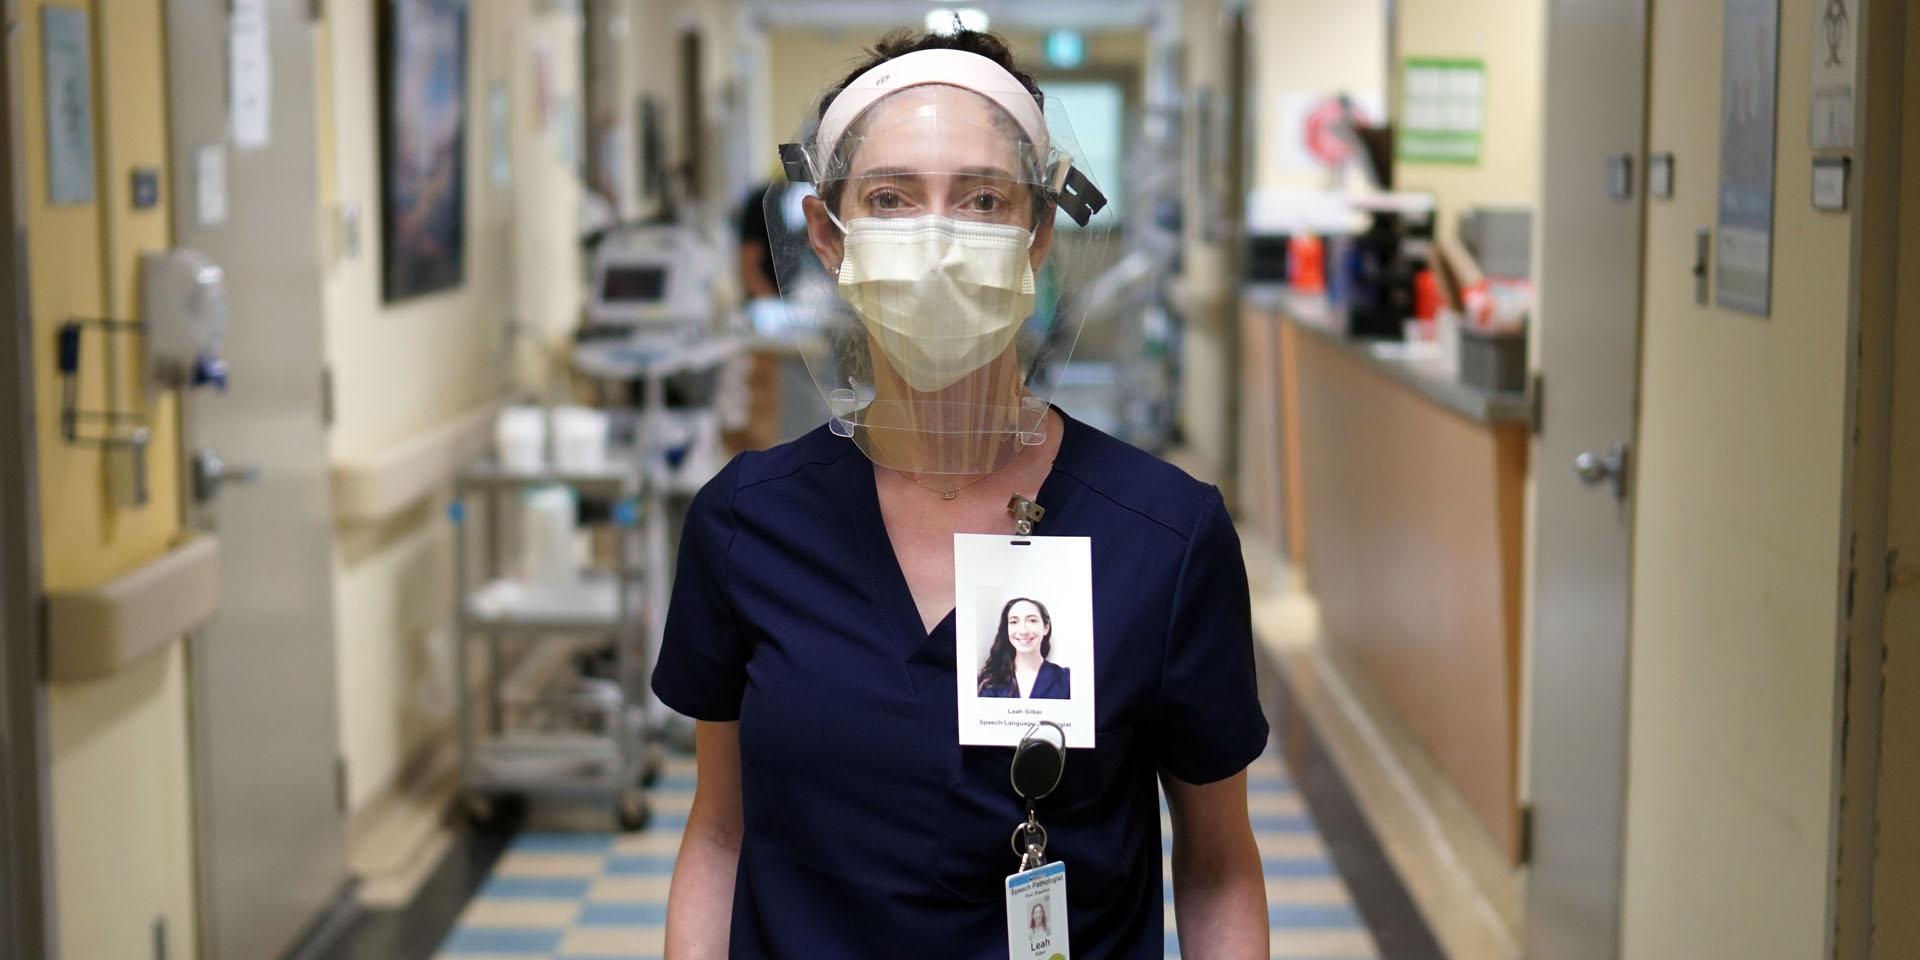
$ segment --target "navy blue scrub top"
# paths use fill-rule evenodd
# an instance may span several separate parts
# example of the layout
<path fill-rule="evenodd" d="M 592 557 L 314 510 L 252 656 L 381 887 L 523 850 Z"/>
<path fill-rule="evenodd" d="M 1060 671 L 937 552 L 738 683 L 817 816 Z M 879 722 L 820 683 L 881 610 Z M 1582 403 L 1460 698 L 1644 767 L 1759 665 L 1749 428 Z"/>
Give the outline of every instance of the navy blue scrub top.
<path fill-rule="evenodd" d="M 871 463 L 852 442 L 822 427 L 789 444 L 735 458 L 695 497 L 686 520 L 665 635 L 651 685 L 666 704 L 698 720 L 739 722 L 744 830 L 732 909 L 731 956 L 741 958 L 936 955 L 957 958 L 1007 957 L 1004 880 L 1018 865 L 1008 841 L 1025 808 L 1008 783 L 1011 748 L 958 747 L 953 615 L 927 634 L 882 522 Z M 1097 748 L 1070 750 L 1060 787 L 1037 805 L 1051 858 L 1067 864 L 1071 942 L 1077 956 L 1159 959 L 1165 950 L 1157 769 L 1199 785 L 1241 772 L 1264 750 L 1268 729 L 1257 699 L 1247 582 L 1237 537 L 1217 489 L 1084 424 L 1068 419 L 1057 458 L 1035 500 L 1047 511 L 1035 534 L 1092 537 Z"/>
<path fill-rule="evenodd" d="M 1070 670 L 1051 661 L 1043 661 L 1026 699 L 1071 699 Z M 978 696 L 986 698 L 1020 698 L 1017 678 L 1012 678 L 997 684 L 979 689 Z"/>

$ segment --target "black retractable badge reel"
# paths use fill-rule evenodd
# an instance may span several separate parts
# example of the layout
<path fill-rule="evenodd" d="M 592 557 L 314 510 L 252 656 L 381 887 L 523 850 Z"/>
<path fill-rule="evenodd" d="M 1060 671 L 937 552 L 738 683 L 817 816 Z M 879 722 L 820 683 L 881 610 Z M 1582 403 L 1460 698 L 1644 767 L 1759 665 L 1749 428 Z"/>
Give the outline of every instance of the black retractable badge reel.
<path fill-rule="evenodd" d="M 1026 801 L 1027 818 L 1015 828 L 1011 838 L 1012 849 L 1020 858 L 1018 870 L 1023 872 L 1045 865 L 1046 830 L 1036 820 L 1036 802 L 1052 793 L 1062 778 L 1066 754 L 1064 729 L 1049 721 L 1042 721 L 1031 727 L 1016 749 L 1011 766 L 1010 777 L 1014 791 Z"/>

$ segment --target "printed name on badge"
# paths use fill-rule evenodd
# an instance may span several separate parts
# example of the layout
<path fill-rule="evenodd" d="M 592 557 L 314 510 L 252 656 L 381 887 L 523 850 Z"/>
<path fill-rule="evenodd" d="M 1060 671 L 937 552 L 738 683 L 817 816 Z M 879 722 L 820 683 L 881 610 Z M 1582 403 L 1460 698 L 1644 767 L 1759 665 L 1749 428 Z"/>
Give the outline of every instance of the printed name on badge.
<path fill-rule="evenodd" d="M 960 745 L 1017 746 L 1025 732 L 1043 720 L 1064 729 L 1069 749 L 1095 747 L 1095 625 L 1092 621 L 1091 538 L 956 534 L 955 539 L 955 655 Z"/>

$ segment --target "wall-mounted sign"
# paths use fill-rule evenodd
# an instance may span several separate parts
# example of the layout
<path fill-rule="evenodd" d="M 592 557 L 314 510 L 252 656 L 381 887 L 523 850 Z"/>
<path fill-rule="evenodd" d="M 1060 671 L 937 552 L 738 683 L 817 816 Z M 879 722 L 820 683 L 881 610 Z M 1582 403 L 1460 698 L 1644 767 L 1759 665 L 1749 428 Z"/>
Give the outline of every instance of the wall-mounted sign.
<path fill-rule="evenodd" d="M 1812 37 L 1810 142 L 1813 147 L 1845 149 L 1853 146 L 1854 106 L 1854 87 L 1857 58 L 1858 0 L 1817 0 L 1813 5 L 1814 26 Z"/>
<path fill-rule="evenodd" d="M 1480 160 L 1484 122 L 1485 62 L 1479 59 L 1410 57 L 1404 62 L 1397 153 L 1401 160 L 1417 163 L 1477 164 Z"/>
<path fill-rule="evenodd" d="M 1075 69 L 1083 64 L 1085 56 L 1085 44 L 1083 35 L 1076 31 L 1063 29 L 1048 32 L 1045 42 L 1045 55 L 1050 66 L 1061 69 Z"/>
<path fill-rule="evenodd" d="M 489 166 L 491 183 L 498 188 L 510 185 L 512 172 L 510 102 L 507 88 L 503 82 L 495 81 L 488 88 L 488 129 L 487 133 L 490 159 Z"/>
<path fill-rule="evenodd" d="M 229 120 L 234 147 L 244 150 L 265 148 L 269 143 L 271 111 L 271 68 L 267 12 L 264 0 L 233 0 L 228 29 L 229 85 Z"/>
<path fill-rule="evenodd" d="M 65 7 L 47 6 L 42 8 L 42 42 L 49 201 L 52 205 L 93 203 L 95 182 L 91 85 L 89 24 L 87 11 Z"/>
<path fill-rule="evenodd" d="M 1778 65 L 1779 0 L 1724 0 L 1722 109 L 1716 284 L 1717 305 L 1766 317 L 1770 313 L 1772 228 Z"/>
<path fill-rule="evenodd" d="M 1848 185 L 1849 159 L 1844 157 L 1817 157 L 1813 163 L 1812 204 L 1815 209 L 1825 212 L 1844 212 L 1848 205 L 1847 191 Z"/>
<path fill-rule="evenodd" d="M 228 195 L 224 144 L 201 145 L 195 152 L 195 206 L 197 223 L 203 226 L 217 225 L 227 221 Z"/>

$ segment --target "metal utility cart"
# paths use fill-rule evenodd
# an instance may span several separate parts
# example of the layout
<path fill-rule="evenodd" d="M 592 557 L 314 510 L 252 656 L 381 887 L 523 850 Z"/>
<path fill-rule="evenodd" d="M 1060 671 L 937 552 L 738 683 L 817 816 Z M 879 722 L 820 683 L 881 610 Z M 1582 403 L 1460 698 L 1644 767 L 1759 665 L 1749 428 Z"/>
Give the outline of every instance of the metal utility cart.
<path fill-rule="evenodd" d="M 470 815 L 481 822 L 496 820 L 504 808 L 536 796 L 604 797 L 611 800 L 621 829 L 642 829 L 650 813 L 643 787 L 657 776 L 662 761 L 630 692 L 644 688 L 646 630 L 636 596 L 643 567 L 635 545 L 645 485 L 631 459 L 615 455 L 604 469 L 589 472 L 507 471 L 489 458 L 459 472 L 449 512 L 455 527 L 455 692 L 461 784 Z M 509 578 L 502 567 L 501 502 L 538 486 L 567 485 L 580 500 L 608 505 L 595 522 L 617 530 L 614 568 L 588 569 L 572 584 L 535 584 Z M 507 703 L 503 689 L 503 647 L 526 650 L 570 640 L 612 640 L 612 677 L 590 676 L 586 670 L 565 670 L 524 702 Z M 477 640 L 484 648 L 486 673 L 481 703 L 473 703 L 470 654 Z M 469 506 L 477 502 L 483 513 L 484 552 L 476 559 L 472 554 Z M 476 705 L 485 714 L 484 730 L 476 728 Z"/>

